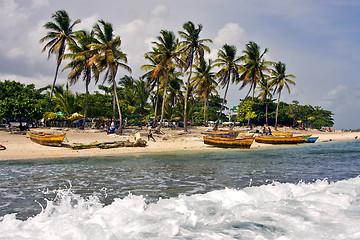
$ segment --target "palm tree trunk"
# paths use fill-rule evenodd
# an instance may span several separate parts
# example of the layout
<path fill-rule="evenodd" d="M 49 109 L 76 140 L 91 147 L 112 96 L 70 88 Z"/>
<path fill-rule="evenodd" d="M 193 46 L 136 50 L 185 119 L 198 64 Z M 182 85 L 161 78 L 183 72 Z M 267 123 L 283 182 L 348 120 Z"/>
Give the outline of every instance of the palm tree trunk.
<path fill-rule="evenodd" d="M 252 107 L 254 100 L 255 85 L 255 82 L 253 88 L 252 101 L 250 107 L 248 118 L 247 128 L 248 127 L 250 126 L 251 113 Z"/>
<path fill-rule="evenodd" d="M 192 72 L 192 62 L 191 60 L 190 69 L 189 76 L 187 81 L 186 88 L 185 102 L 184 107 L 184 132 L 187 132 L 187 107 L 189 91 L 190 80 Z"/>
<path fill-rule="evenodd" d="M 113 92 L 113 119 L 115 119 L 116 105 L 116 100 L 114 92 L 114 89 Z"/>
<path fill-rule="evenodd" d="M 157 111 L 158 107 L 159 93 L 159 87 L 160 89 L 159 85 L 159 81 L 157 85 L 156 98 L 155 108 L 154 115 L 154 120 L 153 125 L 155 128 L 157 121 Z"/>
<path fill-rule="evenodd" d="M 235 120 L 233 124 L 232 128 L 234 128 L 236 122 L 237 122 L 239 115 L 240 111 L 242 108 L 246 100 L 246 99 L 251 91 L 252 89 L 252 87 L 250 87 L 250 88 L 244 99 L 241 103 L 238 110 L 237 111 L 236 119 Z"/>
<path fill-rule="evenodd" d="M 212 129 L 214 130 L 216 130 L 214 131 L 218 130 L 219 123 L 220 119 L 222 113 L 226 98 L 227 94 L 230 81 L 227 81 L 226 90 L 225 89 L 224 99 L 223 99 L 219 115 L 216 123 L 214 128 Z M 230 75 L 229 78 L 230 80 Z"/>
<path fill-rule="evenodd" d="M 168 72 L 167 70 L 166 75 L 164 87 L 163 100 L 162 104 L 161 113 L 160 123 L 158 127 L 155 132 L 158 133 L 160 133 L 161 127 L 162 127 L 163 119 L 165 105 L 166 97 L 166 91 L 168 80 Z"/>
<path fill-rule="evenodd" d="M 85 127 L 85 124 L 87 119 L 88 103 L 88 94 L 89 92 L 88 87 L 90 80 L 89 82 L 87 78 L 86 85 L 86 97 L 85 101 L 84 116 L 84 120 L 82 124 L 82 129 L 86 128 Z"/>
<path fill-rule="evenodd" d="M 49 100 L 51 101 L 55 85 L 57 78 L 58 72 L 61 62 L 62 61 L 58 61 L 55 74 L 52 86 L 51 87 L 50 95 Z"/>
<path fill-rule="evenodd" d="M 113 78 L 114 94 L 118 110 L 119 115 L 119 119 L 120 123 L 118 132 L 117 133 L 118 135 L 122 134 L 122 116 L 121 112 L 120 105 L 117 93 L 117 89 L 116 85 L 115 74 Z"/>
<path fill-rule="evenodd" d="M 278 115 L 279 105 L 280 100 L 280 96 L 281 92 L 279 92 L 278 103 L 277 104 L 276 115 L 275 126 L 275 130 L 277 130 Z"/>
<path fill-rule="evenodd" d="M 267 99 L 265 100 L 266 102 L 265 101 L 266 109 L 266 125 L 269 126 L 268 123 L 268 106 Z"/>
<path fill-rule="evenodd" d="M 208 126 L 208 115 L 207 113 L 208 109 L 208 105 L 207 107 L 208 103 L 208 98 L 206 95 L 204 102 L 204 124 L 207 128 Z"/>

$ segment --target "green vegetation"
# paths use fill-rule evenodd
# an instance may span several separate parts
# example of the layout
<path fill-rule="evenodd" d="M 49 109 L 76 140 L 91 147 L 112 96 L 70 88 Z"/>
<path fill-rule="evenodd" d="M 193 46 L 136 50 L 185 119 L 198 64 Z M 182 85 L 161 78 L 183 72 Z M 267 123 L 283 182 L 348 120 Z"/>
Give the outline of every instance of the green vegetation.
<path fill-rule="evenodd" d="M 183 30 L 178 31 L 179 37 L 172 31 L 162 30 L 152 45 L 152 50 L 144 54 L 144 58 L 149 62 L 141 67 L 145 74 L 138 79 L 128 75 L 116 76 L 120 68 L 131 74 L 131 67 L 127 65 L 127 54 L 122 51 L 120 36 L 115 36 L 112 24 L 100 19 L 90 31 L 73 29 L 81 20 L 79 19 L 72 23 L 66 11 L 60 10 L 51 15 L 54 21 L 46 23 L 43 27 L 49 31 L 39 42 L 47 42 L 42 51 L 48 50 L 48 57 L 54 54 L 58 57 L 53 85 L 43 89 L 35 89 L 34 84 L 26 85 L 10 80 L 0 81 L 0 117 L 7 119 L 13 118 L 18 119 L 39 120 L 45 115 L 50 119 L 66 119 L 76 112 L 84 115 L 85 119 L 91 118 L 104 119 L 115 118 L 120 120 L 120 132 L 125 118 L 128 125 L 140 125 L 151 120 L 157 123 L 160 115 L 160 121 L 165 120 L 185 123 L 189 120 L 194 125 L 208 125 L 210 120 L 215 121 L 215 130 L 220 122 L 232 121 L 243 126 L 256 125 L 276 125 L 301 126 L 319 128 L 333 126 L 333 113 L 318 106 L 301 105 L 296 100 L 290 104 L 279 101 L 284 87 L 290 95 L 290 85 L 295 85 L 294 75 L 286 73 L 286 65 L 282 62 L 273 63 L 263 59 L 268 49 L 261 50 L 258 44 L 251 41 L 245 45 L 242 55 L 238 56 L 236 46 L 224 44 L 217 54 L 217 58 L 213 60 L 204 59 L 205 52 L 210 53 L 210 47 L 205 43 L 212 43 L 212 39 L 201 39 L 200 34 L 203 28 L 201 24 L 196 25 L 189 21 L 183 25 Z M 239 102 L 238 111 L 231 116 L 225 115 L 227 94 L 230 85 L 240 84 L 240 91 L 246 89 L 246 97 Z M 72 93 L 67 86 L 55 86 L 59 67 L 63 60 L 68 62 L 62 71 L 67 71 L 70 86 L 78 83 L 80 78 L 84 81 L 84 93 Z M 89 85 L 93 80 L 96 85 L 100 77 L 104 80 L 95 93 L 89 93 Z M 220 97 L 218 92 L 220 88 L 224 88 L 224 96 Z M 155 131 L 161 131 L 161 123 Z M 184 131 L 187 131 L 187 124 L 184 124 Z M 82 128 L 86 127 L 84 120 Z"/>

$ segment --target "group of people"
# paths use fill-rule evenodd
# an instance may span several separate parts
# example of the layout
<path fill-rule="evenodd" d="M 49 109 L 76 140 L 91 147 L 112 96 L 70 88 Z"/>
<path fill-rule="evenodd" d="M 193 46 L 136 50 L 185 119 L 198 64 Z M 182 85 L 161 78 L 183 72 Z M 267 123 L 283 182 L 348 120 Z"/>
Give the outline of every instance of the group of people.
<path fill-rule="evenodd" d="M 262 130 L 262 131 L 257 129 L 255 133 L 258 135 L 273 135 L 270 127 L 266 128 L 265 125 Z"/>

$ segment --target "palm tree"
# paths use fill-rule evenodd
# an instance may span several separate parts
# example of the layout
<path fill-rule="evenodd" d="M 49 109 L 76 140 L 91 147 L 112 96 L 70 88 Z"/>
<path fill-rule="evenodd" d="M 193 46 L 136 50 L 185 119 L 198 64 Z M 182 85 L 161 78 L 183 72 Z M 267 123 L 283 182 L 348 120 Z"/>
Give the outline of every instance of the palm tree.
<path fill-rule="evenodd" d="M 260 53 L 260 46 L 254 42 L 250 41 L 250 42 L 246 44 L 246 49 L 243 51 L 244 55 L 240 58 L 244 63 L 243 67 L 242 67 L 240 72 L 241 74 L 240 79 L 243 83 L 240 89 L 244 88 L 248 84 L 250 84 L 250 89 L 239 108 L 238 113 L 240 112 L 243 103 L 249 94 L 252 89 L 252 100 L 249 111 L 247 127 L 250 125 L 250 119 L 252 107 L 254 99 L 254 95 L 257 84 L 264 78 L 264 71 L 268 71 L 268 67 L 270 64 L 270 62 L 264 60 L 263 57 L 266 52 L 268 51 L 267 47 L 261 55 Z M 237 121 L 237 117 L 235 121 Z"/>
<path fill-rule="evenodd" d="M 94 54 L 90 48 L 90 44 L 94 43 L 94 31 L 89 32 L 82 30 L 84 31 L 79 31 L 76 35 L 78 45 L 74 43 L 69 43 L 68 47 L 71 53 L 63 55 L 63 58 L 68 58 L 72 60 L 71 62 L 64 67 L 64 69 L 70 68 L 71 72 L 69 73 L 68 78 L 70 81 L 70 85 L 76 84 L 80 77 L 82 76 L 83 80 L 85 83 L 85 100 L 84 117 L 86 121 L 88 114 L 88 102 L 89 86 L 92 76 L 92 72 L 95 79 L 95 83 L 97 84 L 99 77 L 99 72 L 94 62 L 90 61 Z M 85 121 L 83 121 L 82 129 L 85 125 Z"/>
<path fill-rule="evenodd" d="M 97 64 L 99 70 L 104 71 L 106 70 L 104 78 L 104 83 L 107 79 L 107 81 L 113 84 L 113 90 L 116 104 L 118 109 L 120 124 L 118 134 L 122 134 L 122 117 L 119 100 L 117 92 L 116 75 L 119 67 L 124 69 L 131 73 L 131 68 L 127 64 L 127 55 L 120 50 L 121 41 L 119 36 L 114 37 L 112 24 L 103 20 L 99 20 L 100 26 L 97 22 L 94 27 L 95 34 L 97 41 L 96 43 L 90 45 L 97 54 L 90 60 Z"/>
<path fill-rule="evenodd" d="M 204 58 L 204 51 L 210 52 L 210 48 L 203 43 L 206 42 L 212 42 L 212 39 L 200 39 L 200 33 L 203 27 L 200 23 L 196 29 L 195 25 L 191 21 L 187 21 L 183 26 L 184 31 L 179 31 L 179 36 L 185 40 L 180 43 L 181 47 L 181 51 L 186 65 L 186 69 L 189 69 L 189 76 L 186 85 L 186 91 L 184 105 L 184 123 L 187 123 L 187 104 L 189 93 L 189 89 L 190 81 L 192 73 L 192 68 L 194 59 L 197 65 L 200 59 Z M 187 132 L 187 124 L 184 124 L 184 131 Z"/>
<path fill-rule="evenodd" d="M 75 32 L 73 32 L 73 27 L 82 21 L 78 19 L 71 24 L 71 20 L 68 15 L 68 13 L 64 10 L 60 10 L 55 12 L 52 16 L 55 22 L 47 22 L 43 27 L 50 31 L 44 37 L 40 39 L 40 43 L 50 40 L 46 44 L 42 50 L 43 53 L 49 47 L 48 56 L 48 60 L 52 54 L 56 54 L 57 58 L 57 65 L 55 75 L 51 89 L 50 96 L 50 100 L 51 100 L 55 84 L 57 79 L 58 71 L 62 61 L 62 57 L 65 52 L 67 43 L 75 43 Z"/>
<path fill-rule="evenodd" d="M 161 72 L 165 73 L 165 77 L 163 79 L 163 100 L 162 104 L 161 113 L 160 123 L 164 122 L 163 121 L 164 111 L 166 99 L 167 90 L 167 86 L 169 73 L 173 67 L 175 61 L 177 64 L 182 65 L 181 59 L 179 58 L 180 54 L 178 47 L 178 40 L 172 31 L 162 30 L 160 32 L 161 36 L 157 37 L 158 42 L 151 42 L 157 46 L 153 48 L 153 52 L 149 52 L 148 54 L 157 64 L 152 73 L 152 78 L 155 79 Z M 155 131 L 159 133 L 162 125 L 161 123 Z"/>
<path fill-rule="evenodd" d="M 146 89 L 149 91 L 153 91 L 156 87 L 156 97 L 154 111 L 154 119 L 153 126 L 156 126 L 157 120 L 157 114 L 159 97 L 160 83 L 160 78 L 164 76 L 165 76 L 164 71 L 159 71 L 156 73 L 154 73 L 159 62 L 155 62 L 155 61 L 151 55 L 150 57 L 149 53 L 145 54 L 145 59 L 149 60 L 152 64 L 146 64 L 141 67 L 142 70 L 149 71 L 142 76 L 141 75 L 141 79 L 146 79 Z"/>
<path fill-rule="evenodd" d="M 228 88 L 230 83 L 234 84 L 239 82 L 239 67 L 238 63 L 241 59 L 238 57 L 236 57 L 236 51 L 237 51 L 236 47 L 232 45 L 224 44 L 222 48 L 218 53 L 218 58 L 214 62 L 214 67 L 222 67 L 216 75 L 219 80 L 219 84 L 224 88 L 225 86 L 225 92 L 223 100 L 218 118 L 214 128 L 214 131 L 218 129 L 220 119 L 226 99 Z"/>
<path fill-rule="evenodd" d="M 280 100 L 281 92 L 285 86 L 286 90 L 287 89 L 289 94 L 291 93 L 290 90 L 289 84 L 296 85 L 296 83 L 289 78 L 295 78 L 295 76 L 291 74 L 286 75 L 286 65 L 280 61 L 274 64 L 274 69 L 271 70 L 271 80 L 270 85 L 275 87 L 274 92 L 274 93 L 277 92 L 278 94 L 278 99 L 276 113 L 275 128 L 277 131 L 277 127 L 278 113 Z"/>
<path fill-rule="evenodd" d="M 264 78 L 259 82 L 259 86 L 260 91 L 259 95 L 261 102 L 265 102 L 266 116 L 266 125 L 269 126 L 268 121 L 268 99 L 271 99 L 273 95 L 272 94 L 272 87 L 269 82 L 268 79 L 269 78 Z"/>
<path fill-rule="evenodd" d="M 196 68 L 194 72 L 195 76 L 191 78 L 192 83 L 191 85 L 195 87 L 195 91 L 200 97 L 204 102 L 204 125 L 208 127 L 208 103 L 209 95 L 214 92 L 214 93 L 218 94 L 217 89 L 216 91 L 217 86 L 217 82 L 215 80 L 215 72 L 212 71 L 213 67 L 213 63 L 210 59 L 207 64 L 205 60 L 201 60 L 199 65 Z"/>

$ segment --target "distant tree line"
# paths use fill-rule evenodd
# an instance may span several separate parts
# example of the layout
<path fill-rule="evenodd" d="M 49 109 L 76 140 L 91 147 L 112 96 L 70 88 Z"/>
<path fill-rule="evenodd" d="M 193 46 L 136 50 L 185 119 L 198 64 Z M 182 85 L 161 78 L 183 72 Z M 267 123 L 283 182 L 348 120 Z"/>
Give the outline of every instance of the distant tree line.
<path fill-rule="evenodd" d="M 65 119 L 76 112 L 82 113 L 85 106 L 86 93 L 72 93 L 67 86 L 55 86 L 53 91 L 54 95 L 50 102 L 49 97 L 51 87 L 50 85 L 44 88 L 36 89 L 33 84 L 26 85 L 15 81 L 5 80 L 0 82 L 0 117 L 4 120 L 11 119 L 22 120 L 39 120 L 43 118 L 45 113 L 53 112 L 54 113 L 61 112 L 63 115 L 54 114 L 51 118 L 58 119 Z M 120 106 L 129 125 L 137 126 L 143 123 L 154 119 L 155 94 L 145 89 L 145 81 L 126 76 L 119 80 L 117 90 L 119 97 Z M 297 127 L 302 126 L 315 128 L 330 127 L 334 124 L 331 111 L 325 110 L 318 106 L 305 105 L 301 105 L 296 100 L 291 103 L 280 102 L 279 106 L 278 123 L 281 125 Z M 88 116 L 99 120 L 112 118 L 114 113 L 112 108 L 113 92 L 112 86 L 99 85 L 98 90 L 91 94 L 88 94 Z M 204 124 L 204 104 L 200 101 L 200 97 L 196 97 L 190 98 L 188 114 L 189 118 L 193 125 L 199 126 Z M 266 120 L 265 109 L 266 105 L 259 97 L 255 97 L 251 114 L 251 120 L 253 125 L 266 125 Z M 164 119 L 173 122 L 182 121 L 183 117 L 182 113 L 183 106 L 181 101 L 176 100 L 174 94 L 169 94 L 174 96 L 173 103 L 166 106 L 164 113 Z M 216 120 L 220 111 L 223 100 L 218 94 L 214 94 L 209 97 L 208 110 L 208 115 L 210 120 Z M 247 115 L 252 101 L 251 97 L 248 97 L 238 115 L 238 120 L 240 126 L 247 126 Z M 267 103 L 268 113 L 268 121 L 271 126 L 275 123 L 277 104 L 272 100 Z M 222 113 L 220 120 L 223 122 L 235 121 L 236 113 L 230 116 Z"/>

